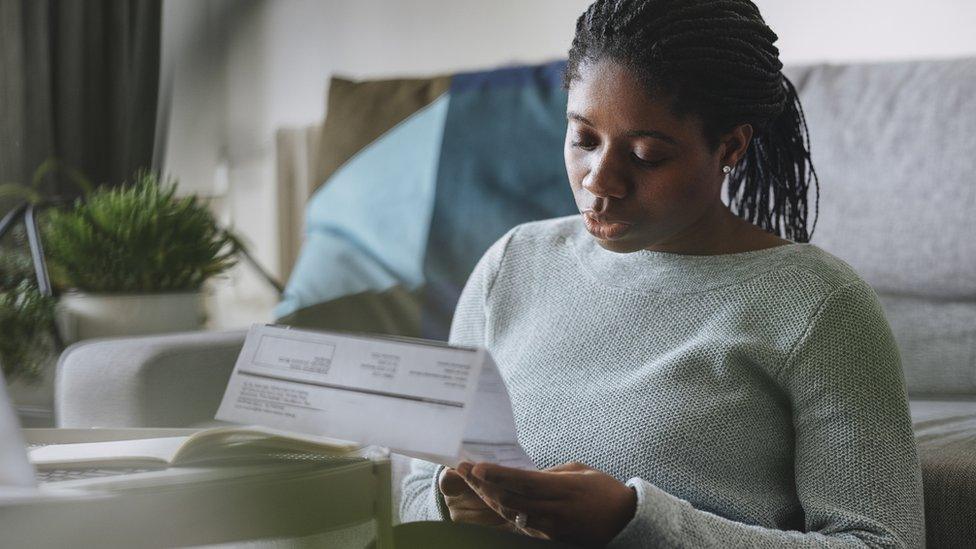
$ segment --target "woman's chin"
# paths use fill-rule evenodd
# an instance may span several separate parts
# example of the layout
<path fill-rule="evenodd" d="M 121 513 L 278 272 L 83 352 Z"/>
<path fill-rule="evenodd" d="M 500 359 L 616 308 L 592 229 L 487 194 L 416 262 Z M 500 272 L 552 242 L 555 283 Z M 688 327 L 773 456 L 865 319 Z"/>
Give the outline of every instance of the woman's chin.
<path fill-rule="evenodd" d="M 636 226 L 629 223 L 618 222 L 600 223 L 585 214 L 582 217 L 584 226 L 591 237 L 603 248 L 610 251 L 620 253 L 629 253 L 641 250 L 647 246 L 646 240 Z"/>
<path fill-rule="evenodd" d="M 628 238 L 616 239 L 604 239 L 594 236 L 593 237 L 595 241 L 603 248 L 609 251 L 620 253 L 631 253 L 643 249 L 643 247 L 640 243 Z"/>

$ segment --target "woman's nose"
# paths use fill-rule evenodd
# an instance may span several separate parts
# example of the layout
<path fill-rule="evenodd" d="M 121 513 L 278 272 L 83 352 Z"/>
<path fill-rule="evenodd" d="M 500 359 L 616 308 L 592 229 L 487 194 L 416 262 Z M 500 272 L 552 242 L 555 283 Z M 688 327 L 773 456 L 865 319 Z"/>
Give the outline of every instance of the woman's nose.
<path fill-rule="evenodd" d="M 597 197 L 605 199 L 613 198 L 622 200 L 627 194 L 627 185 L 625 177 L 616 167 L 611 156 L 605 153 L 594 159 L 588 174 L 584 177 L 582 187 Z"/>

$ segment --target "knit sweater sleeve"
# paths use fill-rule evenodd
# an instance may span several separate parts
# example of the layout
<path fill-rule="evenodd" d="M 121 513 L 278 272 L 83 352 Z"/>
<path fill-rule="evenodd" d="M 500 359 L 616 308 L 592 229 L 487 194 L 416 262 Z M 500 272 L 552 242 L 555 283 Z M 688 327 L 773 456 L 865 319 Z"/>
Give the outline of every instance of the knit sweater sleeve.
<path fill-rule="evenodd" d="M 785 531 L 737 522 L 699 509 L 638 477 L 626 482 L 638 493 L 636 515 L 612 542 L 610 547 L 921 547 L 925 544 L 921 475 L 899 352 L 874 290 L 861 280 L 836 289 L 822 303 L 776 377 L 791 401 L 795 441 L 794 470 L 796 492 L 804 512 L 804 531 Z"/>
<path fill-rule="evenodd" d="M 504 235 L 489 248 L 476 265 L 460 295 L 453 319 L 449 337 L 449 344 L 465 346 L 485 346 L 486 305 L 487 298 L 496 277 L 509 242 L 516 231 L 517 227 Z M 411 471 L 403 481 L 400 508 L 400 517 L 402 522 L 429 520 L 449 520 L 448 510 L 437 485 L 437 480 L 444 467 L 423 460 L 415 459 L 411 463 Z"/>

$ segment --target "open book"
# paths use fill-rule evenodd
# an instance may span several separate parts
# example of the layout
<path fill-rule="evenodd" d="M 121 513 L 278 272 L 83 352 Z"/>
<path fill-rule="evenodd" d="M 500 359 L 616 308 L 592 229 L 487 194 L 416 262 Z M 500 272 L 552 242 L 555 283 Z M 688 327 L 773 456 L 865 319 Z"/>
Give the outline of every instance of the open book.
<path fill-rule="evenodd" d="M 116 467 L 152 468 L 213 462 L 229 463 L 256 462 L 287 458 L 308 459 L 318 457 L 358 457 L 364 448 L 359 444 L 337 439 L 287 432 L 264 427 L 247 426 L 209 428 L 187 436 L 101 442 L 48 445 L 29 451 L 30 462 L 39 469 L 57 469 L 103 467 Z"/>

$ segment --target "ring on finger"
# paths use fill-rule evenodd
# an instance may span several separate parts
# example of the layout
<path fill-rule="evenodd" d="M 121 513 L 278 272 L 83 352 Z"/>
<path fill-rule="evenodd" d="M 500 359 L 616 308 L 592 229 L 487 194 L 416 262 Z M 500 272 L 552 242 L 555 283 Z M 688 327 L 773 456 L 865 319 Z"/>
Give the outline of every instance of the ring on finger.
<path fill-rule="evenodd" d="M 527 514 L 522 512 L 518 512 L 515 518 L 515 523 L 517 527 L 521 528 L 525 528 L 527 524 Z"/>

